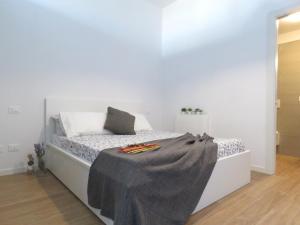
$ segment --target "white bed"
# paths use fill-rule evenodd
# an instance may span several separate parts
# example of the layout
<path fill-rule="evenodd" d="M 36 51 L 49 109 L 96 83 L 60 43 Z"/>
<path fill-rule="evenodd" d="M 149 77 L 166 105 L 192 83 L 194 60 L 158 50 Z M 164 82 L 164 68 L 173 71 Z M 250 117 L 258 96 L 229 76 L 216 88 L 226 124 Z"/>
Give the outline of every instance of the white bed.
<path fill-rule="evenodd" d="M 113 221 L 100 215 L 100 211 L 89 207 L 87 200 L 87 187 L 89 171 L 91 163 L 99 151 L 107 147 L 113 147 L 122 144 L 141 142 L 179 136 L 180 134 L 165 132 L 158 132 L 138 133 L 134 138 L 122 136 L 122 140 L 115 136 L 115 141 L 110 141 L 109 145 L 106 141 L 114 139 L 109 135 L 100 137 L 96 135 L 87 137 L 69 138 L 55 136 L 51 123 L 50 117 L 64 111 L 72 112 L 73 111 L 104 111 L 109 103 L 97 100 L 74 100 L 66 99 L 48 98 L 46 102 L 45 124 L 47 145 L 47 168 L 60 180 L 107 225 L 113 225 Z M 230 140 L 222 139 L 216 139 L 219 147 L 218 154 L 218 160 L 214 170 L 205 190 L 194 212 L 195 213 L 207 206 L 249 183 L 250 181 L 250 152 L 243 149 L 241 143 L 235 139 Z M 141 103 L 111 103 L 110 101 L 109 105 L 136 112 L 145 112 Z M 88 154 L 83 154 L 83 150 L 87 150 Z M 97 142 L 102 144 L 95 146 Z M 97 139 L 92 141 L 89 139 Z"/>

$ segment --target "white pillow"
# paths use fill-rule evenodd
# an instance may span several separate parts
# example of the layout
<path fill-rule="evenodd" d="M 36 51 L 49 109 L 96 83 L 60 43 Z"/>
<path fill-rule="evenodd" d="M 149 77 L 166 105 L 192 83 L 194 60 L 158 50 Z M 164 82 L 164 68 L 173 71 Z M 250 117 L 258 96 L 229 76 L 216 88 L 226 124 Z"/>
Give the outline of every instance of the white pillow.
<path fill-rule="evenodd" d="M 109 132 L 104 129 L 104 125 L 106 118 L 106 113 L 100 112 L 61 112 L 59 115 L 61 121 L 64 129 L 64 131 L 67 137 L 71 137 L 76 136 L 94 134 L 106 134 Z"/>
<path fill-rule="evenodd" d="M 135 117 L 135 121 L 134 130 L 137 131 L 152 131 L 153 129 L 152 127 L 146 118 L 145 115 L 141 114 L 133 113 L 133 114 Z"/>
<path fill-rule="evenodd" d="M 53 122 L 54 126 L 55 134 L 59 136 L 66 136 L 64 130 L 63 126 L 60 119 L 59 115 L 54 115 L 56 116 L 52 116 L 51 118 Z"/>

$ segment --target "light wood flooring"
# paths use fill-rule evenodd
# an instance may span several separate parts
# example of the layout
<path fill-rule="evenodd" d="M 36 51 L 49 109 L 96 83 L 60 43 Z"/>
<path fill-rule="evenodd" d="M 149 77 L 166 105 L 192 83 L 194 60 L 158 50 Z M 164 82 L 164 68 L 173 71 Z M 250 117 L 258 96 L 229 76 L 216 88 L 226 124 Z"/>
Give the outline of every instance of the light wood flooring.
<path fill-rule="evenodd" d="M 275 176 L 268 176 L 256 173 L 252 173 L 252 182 L 248 185 L 205 209 L 190 218 L 186 225 L 271 225 L 300 225 L 300 158 L 296 158 L 278 155 L 277 160 L 277 172 Z M 55 178 L 51 175 L 39 178 L 22 174 L 18 175 L 0 177 L 0 225 L 104 225 L 88 209 Z"/>

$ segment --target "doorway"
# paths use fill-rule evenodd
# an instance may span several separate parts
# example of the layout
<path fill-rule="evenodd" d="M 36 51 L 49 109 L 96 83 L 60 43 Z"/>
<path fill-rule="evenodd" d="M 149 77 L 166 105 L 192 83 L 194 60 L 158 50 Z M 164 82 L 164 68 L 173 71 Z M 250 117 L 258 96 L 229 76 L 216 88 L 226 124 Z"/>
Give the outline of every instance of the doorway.
<path fill-rule="evenodd" d="M 277 121 L 276 144 L 276 150 L 278 155 L 285 155 L 295 157 L 300 157 L 300 11 L 287 16 L 283 17 L 278 20 L 278 59 L 277 82 L 277 99 L 276 103 L 277 111 Z"/>

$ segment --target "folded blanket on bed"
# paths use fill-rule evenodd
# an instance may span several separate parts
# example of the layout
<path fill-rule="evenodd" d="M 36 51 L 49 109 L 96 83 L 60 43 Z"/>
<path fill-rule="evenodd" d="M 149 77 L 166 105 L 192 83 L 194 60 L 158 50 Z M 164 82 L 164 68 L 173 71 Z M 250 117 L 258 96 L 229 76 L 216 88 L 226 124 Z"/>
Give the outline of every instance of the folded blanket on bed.
<path fill-rule="evenodd" d="M 101 214 L 114 220 L 114 225 L 184 225 L 188 218 L 194 210 L 198 203 L 214 168 L 217 158 L 217 144 L 213 143 L 213 139 L 207 135 L 196 137 L 188 133 L 184 135 L 176 138 L 153 141 L 148 143 L 158 144 L 161 148 L 156 151 L 145 152 L 140 154 L 124 154 L 119 152 L 119 148 L 108 149 L 101 152 L 91 166 L 88 185 L 88 201 L 91 206 L 95 208 L 101 209 Z"/>

